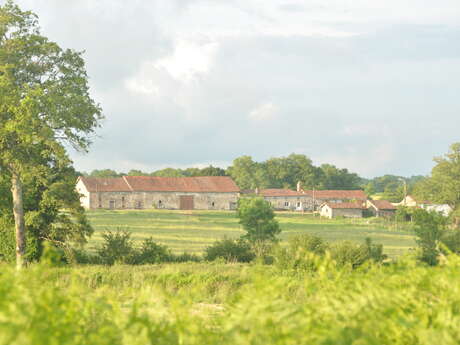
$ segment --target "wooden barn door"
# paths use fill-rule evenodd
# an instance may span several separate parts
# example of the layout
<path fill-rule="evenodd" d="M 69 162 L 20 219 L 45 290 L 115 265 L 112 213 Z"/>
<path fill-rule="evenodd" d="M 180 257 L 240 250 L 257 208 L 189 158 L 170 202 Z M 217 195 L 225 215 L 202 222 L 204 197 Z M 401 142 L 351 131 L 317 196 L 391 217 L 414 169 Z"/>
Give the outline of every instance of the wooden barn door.
<path fill-rule="evenodd" d="M 193 210 L 194 208 L 194 197 L 192 196 L 180 196 L 180 209 L 183 210 Z"/>

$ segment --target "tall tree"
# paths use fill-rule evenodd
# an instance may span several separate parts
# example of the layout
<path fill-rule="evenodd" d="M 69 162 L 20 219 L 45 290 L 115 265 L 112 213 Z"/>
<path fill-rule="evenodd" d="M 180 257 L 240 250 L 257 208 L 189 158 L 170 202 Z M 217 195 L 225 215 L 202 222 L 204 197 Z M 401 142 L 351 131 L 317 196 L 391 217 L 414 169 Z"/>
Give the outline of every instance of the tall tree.
<path fill-rule="evenodd" d="M 234 179 L 236 183 L 240 188 L 245 189 L 264 188 L 268 186 L 268 179 L 266 175 L 266 171 L 261 164 L 254 161 L 251 156 L 242 156 L 235 159 L 232 166 L 228 168 L 227 173 Z"/>
<path fill-rule="evenodd" d="M 432 187 L 436 192 L 434 194 L 435 201 L 449 204 L 455 209 L 460 206 L 460 142 L 451 145 L 448 153 L 442 157 L 437 157 L 433 160 L 437 163 L 432 170 L 431 179 L 430 179 Z"/>
<path fill-rule="evenodd" d="M 84 61 L 81 52 L 70 50 L 64 50 L 41 34 L 37 16 L 31 12 L 22 10 L 10 0 L 0 7 L 0 172 L 10 177 L 16 237 L 16 260 L 18 268 L 23 266 L 26 243 L 26 233 L 24 211 L 24 198 L 23 181 L 30 177 L 45 181 L 51 170 L 56 167 L 63 167 L 69 164 L 64 144 L 68 144 L 79 150 L 87 150 L 90 143 L 90 136 L 97 127 L 102 116 L 100 107 L 90 98 Z"/>
<path fill-rule="evenodd" d="M 321 189 L 343 189 L 347 190 L 360 188 L 361 178 L 355 173 L 351 173 L 346 169 L 340 169 L 333 165 L 329 164 L 324 164 L 320 167 L 323 173 L 322 176 Z"/>

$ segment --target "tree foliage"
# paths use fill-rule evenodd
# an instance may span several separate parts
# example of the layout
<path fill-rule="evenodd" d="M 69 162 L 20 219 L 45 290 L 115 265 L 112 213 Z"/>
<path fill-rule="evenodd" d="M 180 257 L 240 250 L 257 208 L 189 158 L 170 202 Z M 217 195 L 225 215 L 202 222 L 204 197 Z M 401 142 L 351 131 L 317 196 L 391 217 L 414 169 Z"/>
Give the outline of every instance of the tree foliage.
<path fill-rule="evenodd" d="M 70 145 L 79 150 L 87 150 L 92 135 L 102 117 L 100 107 L 90 98 L 86 72 L 82 53 L 71 50 L 64 50 L 41 34 L 36 15 L 22 10 L 10 0 L 0 7 L 0 173 L 3 183 L 9 179 L 13 197 L 7 199 L 8 204 L 3 209 L 3 217 L 12 222 L 11 212 L 5 209 L 13 209 L 16 232 L 16 241 L 18 266 L 22 265 L 25 249 L 25 228 L 33 235 L 27 241 L 44 239 L 43 232 L 47 226 L 50 236 L 57 240 L 64 240 L 67 236 L 57 229 L 74 228 L 73 217 L 83 224 L 82 213 L 78 211 L 74 203 L 78 198 L 66 189 L 69 185 L 66 171 L 71 167 L 71 162 L 66 153 L 65 144 Z M 58 209 L 70 203 L 72 218 Z M 79 231 L 83 237 L 88 231 Z"/>
<path fill-rule="evenodd" d="M 278 221 L 275 218 L 274 212 L 270 204 L 262 198 L 241 198 L 238 203 L 237 215 L 239 219 L 239 222 L 247 233 L 242 237 L 252 242 L 276 241 L 276 237 L 281 231 Z"/>

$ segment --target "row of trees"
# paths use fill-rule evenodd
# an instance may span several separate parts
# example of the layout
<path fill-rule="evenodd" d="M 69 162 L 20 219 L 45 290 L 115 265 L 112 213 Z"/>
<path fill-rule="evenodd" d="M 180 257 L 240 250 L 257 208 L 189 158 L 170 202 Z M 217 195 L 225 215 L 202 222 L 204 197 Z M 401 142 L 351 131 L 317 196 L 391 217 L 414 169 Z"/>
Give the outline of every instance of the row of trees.
<path fill-rule="evenodd" d="M 307 156 L 300 154 L 292 154 L 286 157 L 272 158 L 262 162 L 256 162 L 249 156 L 243 156 L 235 159 L 232 165 L 225 170 L 211 165 L 202 169 L 198 168 L 176 169 L 168 168 L 148 173 L 138 170 L 130 170 L 126 175 L 137 176 L 152 176 L 175 177 L 202 176 L 231 176 L 241 189 L 262 188 L 296 188 L 297 183 L 301 181 L 303 188 L 330 189 L 359 189 L 364 180 L 356 174 L 350 172 L 346 169 L 340 169 L 330 164 L 324 164 L 320 166 L 314 166 L 312 162 Z M 82 173 L 87 176 L 98 177 L 117 177 L 125 175 L 109 169 L 95 170 L 88 174 Z"/>

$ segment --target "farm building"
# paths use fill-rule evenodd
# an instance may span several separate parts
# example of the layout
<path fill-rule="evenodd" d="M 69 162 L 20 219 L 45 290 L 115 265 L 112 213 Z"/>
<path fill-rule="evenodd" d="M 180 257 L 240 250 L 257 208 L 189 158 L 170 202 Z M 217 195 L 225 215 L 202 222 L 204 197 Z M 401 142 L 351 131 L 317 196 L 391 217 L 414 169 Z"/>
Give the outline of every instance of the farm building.
<path fill-rule="evenodd" d="M 298 211 L 313 210 L 313 198 L 306 194 L 301 191 L 296 191 L 288 189 L 262 189 L 256 192 L 256 194 L 261 196 L 272 205 L 275 210 L 285 210 Z"/>
<path fill-rule="evenodd" d="M 382 217 L 389 218 L 394 216 L 396 211 L 396 206 L 395 206 L 390 202 L 386 200 L 368 200 L 367 203 L 367 207 L 370 212 L 375 216 L 378 217 Z"/>
<path fill-rule="evenodd" d="M 282 210 L 313 211 L 318 210 L 319 206 L 327 202 L 330 203 L 339 203 L 355 201 L 365 202 L 367 198 L 366 194 L 361 190 L 302 190 L 299 183 L 296 191 L 288 189 L 279 189 L 275 188 L 269 189 L 260 189 L 242 191 L 243 194 L 252 194 L 261 196 L 272 205 L 275 210 Z"/>
<path fill-rule="evenodd" d="M 78 177 L 76 188 L 81 195 L 81 205 L 87 209 L 140 209 L 149 208 L 189 210 L 193 209 L 206 210 L 230 210 L 236 208 L 240 190 L 231 178 L 222 176 L 198 177 L 176 177 L 124 176 L 119 178 L 106 178 Z"/>
<path fill-rule="evenodd" d="M 320 206 L 319 210 L 322 217 L 333 218 L 339 217 L 354 218 L 363 218 L 363 211 L 364 207 L 363 202 L 359 201 L 355 202 L 343 202 L 331 203 L 333 202 L 324 203 Z"/>

